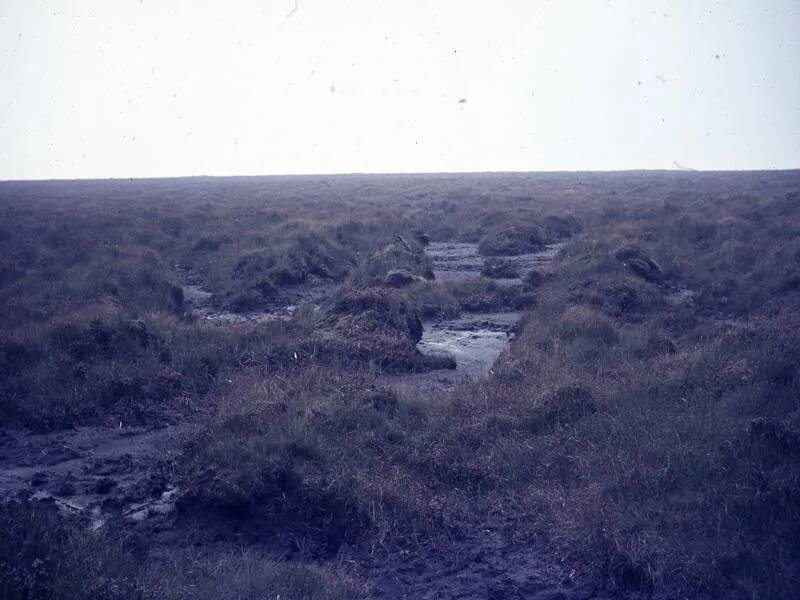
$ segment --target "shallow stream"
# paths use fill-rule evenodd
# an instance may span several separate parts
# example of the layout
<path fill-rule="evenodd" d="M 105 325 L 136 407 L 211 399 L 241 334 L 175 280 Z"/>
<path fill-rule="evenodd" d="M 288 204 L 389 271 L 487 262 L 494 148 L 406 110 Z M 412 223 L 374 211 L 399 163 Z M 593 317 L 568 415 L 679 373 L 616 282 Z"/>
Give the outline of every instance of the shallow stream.
<path fill-rule="evenodd" d="M 455 357 L 457 367 L 453 370 L 410 374 L 393 377 L 391 382 L 401 391 L 407 393 L 432 392 L 453 386 L 458 381 L 467 377 L 476 378 L 488 375 L 496 360 L 514 336 L 514 329 L 524 313 L 517 311 L 496 311 L 498 312 L 464 313 L 455 318 L 424 322 L 424 332 L 418 347 L 421 352 L 432 355 L 448 354 Z M 440 242 L 430 244 L 427 251 L 433 263 L 434 274 L 437 281 L 461 281 L 480 277 L 485 259 L 478 254 L 478 245 L 469 243 Z M 500 260 L 514 264 L 522 275 L 533 269 L 539 269 L 550 263 L 564 245 L 559 243 L 550 245 L 540 252 L 514 256 L 496 257 Z M 500 285 L 518 285 L 523 282 L 520 278 L 494 280 Z"/>

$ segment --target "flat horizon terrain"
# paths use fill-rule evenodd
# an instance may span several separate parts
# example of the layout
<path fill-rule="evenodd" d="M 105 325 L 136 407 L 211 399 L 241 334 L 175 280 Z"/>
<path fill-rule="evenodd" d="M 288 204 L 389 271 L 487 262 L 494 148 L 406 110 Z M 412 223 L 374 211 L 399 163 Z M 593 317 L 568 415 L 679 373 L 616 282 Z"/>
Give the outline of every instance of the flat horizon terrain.
<path fill-rule="evenodd" d="M 439 177 L 446 176 L 469 177 L 514 176 L 536 176 L 543 177 L 557 175 L 577 176 L 585 174 L 594 175 L 643 175 L 698 174 L 703 175 L 792 173 L 800 171 L 800 168 L 740 169 L 696 169 L 684 167 L 678 168 L 665 168 L 604 169 L 542 170 L 529 171 L 521 170 L 455 171 L 362 172 L 358 171 L 348 172 L 251 174 L 224 175 L 209 174 L 121 177 L 110 176 L 105 177 L 45 178 L 0 180 L 0 184 L 55 183 L 84 183 L 104 181 L 123 181 L 134 182 L 206 179 L 210 180 L 320 178 L 374 177 L 381 178 Z"/>

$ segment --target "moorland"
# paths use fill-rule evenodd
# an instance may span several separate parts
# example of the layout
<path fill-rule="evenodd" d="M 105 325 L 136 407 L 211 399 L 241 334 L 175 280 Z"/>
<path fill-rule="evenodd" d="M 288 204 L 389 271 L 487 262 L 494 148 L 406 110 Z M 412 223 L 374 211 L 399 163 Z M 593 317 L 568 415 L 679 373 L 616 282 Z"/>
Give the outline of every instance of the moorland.
<path fill-rule="evenodd" d="M 0 598 L 587 598 L 791 598 L 800 585 L 800 171 L 746 172 L 632 171 L 628 172 L 313 176 L 18 182 L 0 185 Z M 493 348 L 470 364 L 468 350 Z"/>

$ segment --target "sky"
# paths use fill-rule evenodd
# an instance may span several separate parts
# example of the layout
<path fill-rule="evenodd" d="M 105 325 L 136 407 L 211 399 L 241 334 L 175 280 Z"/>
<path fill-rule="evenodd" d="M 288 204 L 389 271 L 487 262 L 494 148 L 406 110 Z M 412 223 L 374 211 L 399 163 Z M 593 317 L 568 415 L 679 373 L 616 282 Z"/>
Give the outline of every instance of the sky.
<path fill-rule="evenodd" d="M 321 173 L 516 171 L 654 169 L 772 169 L 800 167 L 800 3 L 796 0 L 667 1 L 567 0 L 227 0 L 0 0 L 0 180 L 29 179 Z"/>

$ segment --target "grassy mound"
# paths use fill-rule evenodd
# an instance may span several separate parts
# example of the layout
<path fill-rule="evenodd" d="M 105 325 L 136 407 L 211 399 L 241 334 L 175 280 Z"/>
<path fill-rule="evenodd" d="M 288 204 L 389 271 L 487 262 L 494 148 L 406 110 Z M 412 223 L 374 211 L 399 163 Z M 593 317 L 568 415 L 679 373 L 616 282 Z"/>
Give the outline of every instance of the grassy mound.
<path fill-rule="evenodd" d="M 218 413 L 187 448 L 181 470 L 186 491 L 181 502 L 181 510 L 211 509 L 223 515 L 249 514 L 260 523 L 310 534 L 330 548 L 370 532 L 389 529 L 399 522 L 427 518 L 424 513 L 416 513 L 412 501 L 396 485 L 405 476 L 400 472 L 376 475 L 380 462 L 401 451 L 406 438 L 423 417 L 418 407 L 403 402 L 391 391 L 379 386 L 369 374 L 359 370 L 310 367 L 276 376 L 266 382 L 254 377 L 229 390 L 220 400 Z"/>
<path fill-rule="evenodd" d="M 490 278 L 499 278 L 497 279 L 507 278 L 511 279 L 520 277 L 520 273 L 518 268 L 514 263 L 494 258 L 489 258 L 484 263 L 481 273 L 483 275 Z"/>
<path fill-rule="evenodd" d="M 442 357 L 431 357 L 421 354 L 416 346 L 422 336 L 423 326 L 417 311 L 405 297 L 393 290 L 382 288 L 344 291 L 330 309 L 320 328 L 320 352 L 324 355 L 338 356 L 340 361 L 345 360 L 372 365 L 387 373 L 417 372 L 441 368 L 454 368 L 452 359 Z"/>
<path fill-rule="evenodd" d="M 299 230 L 281 236 L 272 244 L 266 244 L 238 255 L 229 256 L 218 264 L 212 275 L 211 283 L 215 293 L 213 300 L 218 306 L 237 311 L 255 310 L 265 305 L 284 288 L 300 285 L 314 279 L 341 281 L 354 263 L 354 255 L 340 244 L 324 235 L 312 230 Z"/>
<path fill-rule="evenodd" d="M 542 251 L 545 247 L 545 238 L 537 228 L 511 227 L 491 232 L 481 238 L 478 248 L 479 253 L 484 256 L 512 256 Z"/>
<path fill-rule="evenodd" d="M 425 253 L 424 246 L 412 237 L 397 236 L 393 242 L 371 255 L 358 266 L 352 277 L 352 285 L 359 286 L 371 286 L 390 285 L 394 287 L 402 287 L 415 281 L 432 280 L 433 274 L 430 260 Z"/>

